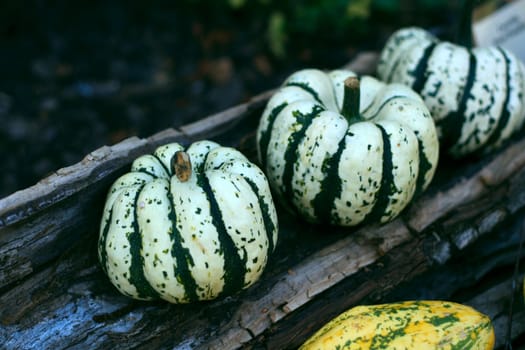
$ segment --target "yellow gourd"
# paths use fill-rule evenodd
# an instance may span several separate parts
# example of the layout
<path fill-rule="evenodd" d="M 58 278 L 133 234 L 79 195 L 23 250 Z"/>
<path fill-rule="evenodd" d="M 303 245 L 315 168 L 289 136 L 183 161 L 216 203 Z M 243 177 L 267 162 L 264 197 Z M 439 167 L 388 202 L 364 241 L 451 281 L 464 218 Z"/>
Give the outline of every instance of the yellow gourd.
<path fill-rule="evenodd" d="M 355 307 L 343 313 L 325 325 L 301 346 L 300 350 L 319 349 L 412 349 L 416 350 L 435 349 L 448 349 L 452 350 L 463 349 L 479 349 L 488 350 L 493 349 L 495 340 L 493 327 L 489 318 L 468 306 L 446 301 L 408 301 L 397 303 Z"/>

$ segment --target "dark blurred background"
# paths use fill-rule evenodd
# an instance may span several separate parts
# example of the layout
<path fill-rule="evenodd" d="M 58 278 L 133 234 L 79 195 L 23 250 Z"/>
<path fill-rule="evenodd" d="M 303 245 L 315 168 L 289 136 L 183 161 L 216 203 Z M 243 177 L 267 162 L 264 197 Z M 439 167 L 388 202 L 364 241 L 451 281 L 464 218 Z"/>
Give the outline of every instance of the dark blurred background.
<path fill-rule="evenodd" d="M 169 127 L 177 127 L 239 103 L 256 94 L 279 85 L 285 77 L 295 70 L 306 67 L 330 69 L 342 66 L 362 51 L 379 50 L 391 32 L 401 26 L 418 25 L 429 29 L 441 36 L 447 36 L 456 18 L 458 2 L 442 0 L 411 1 L 405 0 L 274 0 L 97 1 L 89 0 L 65 1 L 11 0 L 0 4 L 0 198 L 32 185 L 55 170 L 78 162 L 88 153 L 103 145 L 110 145 L 130 136 L 145 137 Z"/>

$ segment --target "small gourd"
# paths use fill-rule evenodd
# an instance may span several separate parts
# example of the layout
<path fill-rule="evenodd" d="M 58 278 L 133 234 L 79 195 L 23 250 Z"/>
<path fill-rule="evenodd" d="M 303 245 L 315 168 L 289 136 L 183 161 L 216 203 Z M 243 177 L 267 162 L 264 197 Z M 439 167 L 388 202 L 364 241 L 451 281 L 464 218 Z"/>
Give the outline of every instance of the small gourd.
<path fill-rule="evenodd" d="M 421 95 L 435 120 L 442 148 L 452 156 L 458 158 L 474 153 L 487 153 L 499 147 L 514 134 L 521 129 L 525 120 L 525 68 L 522 62 L 509 51 L 496 46 L 472 48 L 471 16 L 473 0 L 466 0 L 458 32 L 458 37 L 455 43 L 440 40 L 424 29 L 415 27 L 401 29 L 392 34 L 382 50 L 377 69 L 378 77 L 386 82 L 395 82 L 405 84 Z"/>
<path fill-rule="evenodd" d="M 419 96 L 409 88 L 400 84 L 385 84 L 370 76 L 358 77 L 348 69 L 325 72 L 315 69 L 304 69 L 291 75 L 269 101 L 261 117 L 257 133 L 258 156 L 262 167 L 266 173 L 271 186 L 284 205 L 311 222 L 321 222 L 344 226 L 352 226 L 367 222 L 387 222 L 396 217 L 408 204 L 416 193 L 423 191 L 429 184 L 434 174 L 438 159 L 439 146 L 434 123 L 427 108 Z"/>
<path fill-rule="evenodd" d="M 334 349 L 363 350 L 367 349 L 412 350 L 456 349 L 483 350 L 492 350 L 495 342 L 494 330 L 490 319 L 485 315 L 466 305 L 445 301 L 430 301 L 411 301 L 387 304 L 355 307 L 343 313 L 326 324 L 302 345 L 299 350 Z"/>
<path fill-rule="evenodd" d="M 161 298 L 173 303 L 184 303 L 211 299 L 232 294 L 253 284 L 260 277 L 277 240 L 278 226 L 276 213 L 266 177 L 258 167 L 249 161 L 237 150 L 208 141 L 194 142 L 186 151 L 179 143 L 172 143 L 157 148 L 154 154 L 141 156 L 134 161 L 130 172 L 117 179 L 110 189 L 107 197 L 100 228 L 98 255 L 103 269 L 120 292 L 133 298 L 147 300 Z"/>

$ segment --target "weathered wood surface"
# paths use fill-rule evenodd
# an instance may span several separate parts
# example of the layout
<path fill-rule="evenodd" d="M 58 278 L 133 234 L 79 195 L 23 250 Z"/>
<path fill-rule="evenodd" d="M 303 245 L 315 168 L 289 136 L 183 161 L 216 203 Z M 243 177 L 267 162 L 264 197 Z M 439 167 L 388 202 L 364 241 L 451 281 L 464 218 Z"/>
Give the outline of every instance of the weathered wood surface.
<path fill-rule="evenodd" d="M 165 131 L 146 139 L 133 138 L 111 147 L 104 147 L 90 154 L 80 163 L 61 170 L 32 187 L 0 200 L 0 344 L 8 349 L 129 348 L 267 348 L 272 349 L 295 348 L 327 320 L 354 304 L 413 298 L 452 298 L 476 306 L 494 318 L 497 329 L 498 346 L 503 345 L 513 265 L 516 257 L 525 202 L 525 140 L 518 140 L 492 157 L 449 165 L 443 163 L 431 188 L 398 219 L 383 226 L 367 226 L 356 229 L 331 228 L 309 225 L 280 211 L 280 241 L 262 280 L 246 291 L 225 299 L 193 305 L 171 305 L 161 302 L 148 303 L 132 301 L 118 294 L 103 274 L 96 260 L 96 245 L 99 218 L 106 191 L 113 180 L 125 170 L 137 155 L 150 151 L 160 144 L 173 141 L 188 142 L 202 138 L 213 138 L 222 143 L 234 145 L 253 155 L 253 132 L 260 112 L 271 93 L 267 92 L 246 103 L 179 129 Z M 513 338 L 525 333 L 525 317 L 522 298 L 516 298 Z M 351 68 L 362 73 L 372 71 L 375 55 L 365 56 L 352 63 Z"/>

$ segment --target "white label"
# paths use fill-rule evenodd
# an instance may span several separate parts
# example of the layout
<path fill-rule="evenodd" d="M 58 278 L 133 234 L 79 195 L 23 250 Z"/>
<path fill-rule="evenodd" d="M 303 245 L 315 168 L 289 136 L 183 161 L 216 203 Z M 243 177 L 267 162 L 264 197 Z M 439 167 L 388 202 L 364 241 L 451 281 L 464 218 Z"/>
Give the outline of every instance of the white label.
<path fill-rule="evenodd" d="M 500 46 L 514 53 L 525 63 L 525 0 L 515 0 L 507 4 L 488 16 L 473 24 L 473 33 L 478 46 Z"/>

